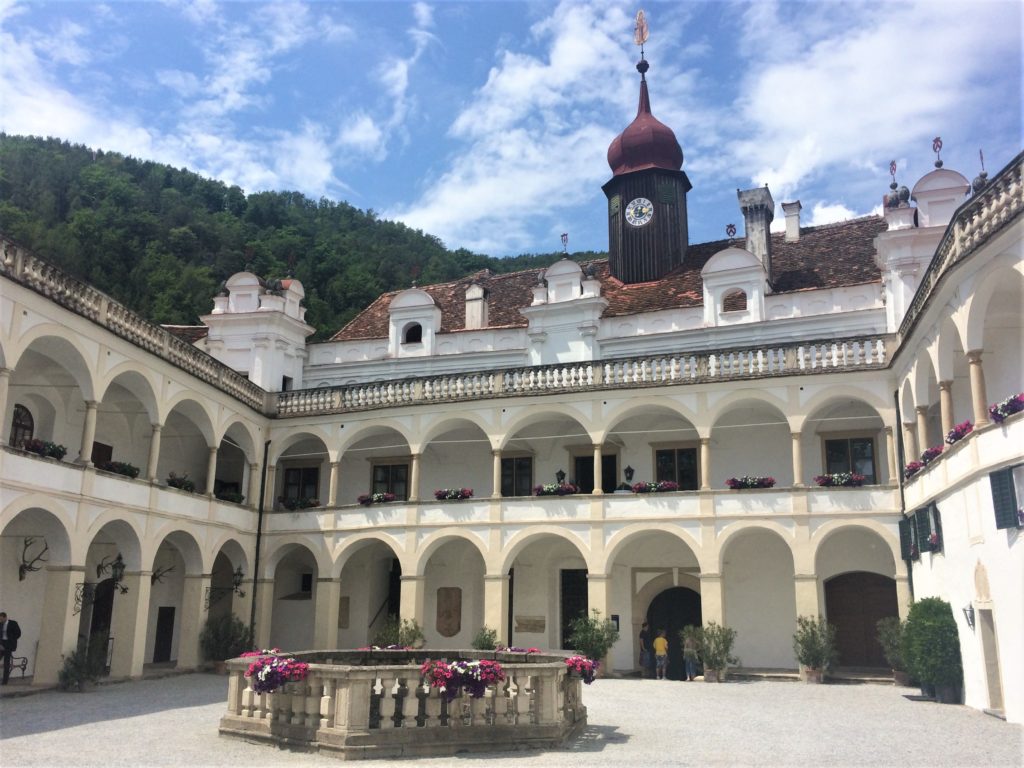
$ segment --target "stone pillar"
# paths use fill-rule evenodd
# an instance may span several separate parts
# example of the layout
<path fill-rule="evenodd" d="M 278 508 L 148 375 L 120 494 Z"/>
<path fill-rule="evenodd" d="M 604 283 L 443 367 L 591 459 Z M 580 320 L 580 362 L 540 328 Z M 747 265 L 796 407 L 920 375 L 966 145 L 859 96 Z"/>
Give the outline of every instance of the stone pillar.
<path fill-rule="evenodd" d="M 888 474 L 889 474 L 889 482 L 896 482 L 898 473 L 897 456 L 893 427 L 885 427 L 884 429 L 886 442 Z"/>
<path fill-rule="evenodd" d="M 711 475 L 710 458 L 710 438 L 700 438 L 700 490 L 710 490 L 711 486 L 710 479 Z"/>
<path fill-rule="evenodd" d="M 158 482 L 158 467 L 161 443 L 162 424 L 155 423 L 151 425 L 152 427 L 152 432 L 150 440 L 146 477 L 152 482 Z"/>
<path fill-rule="evenodd" d="M 255 647 L 262 648 L 271 648 L 271 640 L 272 618 L 274 602 L 274 589 L 275 585 L 273 579 L 259 579 L 256 598 Z"/>
<path fill-rule="evenodd" d="M 603 490 L 602 452 L 602 446 L 599 444 L 593 444 L 594 484 L 592 495 L 603 495 Z"/>
<path fill-rule="evenodd" d="M 911 602 L 912 602 L 909 584 L 909 580 L 906 574 L 899 574 L 895 577 L 898 611 L 898 615 L 901 620 L 906 620 Z"/>
<path fill-rule="evenodd" d="M 916 432 L 918 440 L 918 446 L 921 452 L 927 449 L 931 444 L 930 435 L 928 434 L 927 417 L 928 405 L 920 405 L 915 407 L 916 421 Z"/>
<path fill-rule="evenodd" d="M 408 501 L 418 501 L 420 496 L 420 453 L 412 453 L 411 457 L 410 480 Z"/>
<path fill-rule="evenodd" d="M 987 403 L 987 396 L 982 361 L 982 349 L 967 351 L 969 367 L 971 392 L 974 415 L 975 428 L 987 425 L 990 420 Z"/>
<path fill-rule="evenodd" d="M 804 487 L 801 445 L 801 436 L 799 432 L 791 432 L 792 458 L 792 462 L 794 481 L 794 487 Z"/>
<path fill-rule="evenodd" d="M 484 578 L 484 624 L 488 627 L 496 630 L 499 643 L 509 644 L 508 612 L 509 580 L 508 574 L 487 574 Z"/>
<path fill-rule="evenodd" d="M 796 610 L 798 616 L 810 616 L 816 618 L 820 615 L 817 578 L 816 574 L 795 574 L 794 579 Z"/>
<path fill-rule="evenodd" d="M 492 498 L 501 498 L 501 462 L 502 460 L 501 451 L 497 450 L 492 450 Z"/>
<path fill-rule="evenodd" d="M 905 462 L 908 463 L 913 460 L 917 460 L 919 453 L 917 446 L 914 424 L 910 422 L 903 423 L 904 442 Z"/>
<path fill-rule="evenodd" d="M 79 617 L 74 611 L 76 585 L 85 582 L 84 566 L 60 566 L 46 567 L 46 583 L 42 606 L 38 645 L 33 666 L 33 684 L 38 685 L 50 685 L 57 682 L 59 670 L 63 667 L 63 657 L 77 648 Z"/>
<path fill-rule="evenodd" d="M 84 402 L 86 409 L 79 457 L 77 462 L 91 467 L 91 458 L 92 448 L 95 437 L 96 423 L 99 402 L 88 400 Z"/>
<path fill-rule="evenodd" d="M 953 380 L 939 381 L 941 422 L 942 436 L 943 439 L 954 428 L 954 421 L 952 387 Z"/>
<path fill-rule="evenodd" d="M 408 576 L 402 575 L 401 579 L 400 608 L 400 619 L 416 620 L 421 627 L 425 627 L 425 576 Z"/>
<path fill-rule="evenodd" d="M 602 621 L 610 620 L 610 586 L 611 576 L 607 574 L 587 573 L 588 603 L 588 617 L 594 617 L 594 610 L 599 611 L 598 619 Z M 600 659 L 601 668 L 606 671 L 611 670 L 607 657 Z"/>
<path fill-rule="evenodd" d="M 271 465 L 266 468 L 266 491 L 265 505 L 266 509 L 271 510 L 275 509 L 277 501 L 276 486 L 276 465 Z"/>
<path fill-rule="evenodd" d="M 205 492 L 207 496 L 213 496 L 215 488 L 218 448 L 209 446 L 208 451 L 206 486 Z"/>
<path fill-rule="evenodd" d="M 701 573 L 699 577 L 700 581 L 700 589 L 702 621 L 705 626 L 711 621 L 724 625 L 724 610 L 722 576 L 718 573 Z"/>
<path fill-rule="evenodd" d="M 110 676 L 114 678 L 141 677 L 145 657 L 151 584 L 151 572 L 125 572 L 122 583 L 128 588 L 128 592 L 122 594 L 119 588 L 115 587 L 111 634 L 114 639 Z"/>
<path fill-rule="evenodd" d="M 11 424 L 11 420 L 10 416 L 13 412 L 13 408 L 9 409 L 7 405 L 8 401 L 10 376 L 14 372 L 11 368 L 0 367 L 0 446 L 7 444 L 8 432 Z"/>
<path fill-rule="evenodd" d="M 340 480 L 340 461 L 336 461 L 330 463 L 330 473 L 327 506 L 332 507 L 337 506 L 338 489 Z"/>
<path fill-rule="evenodd" d="M 202 631 L 208 616 L 206 604 L 207 591 L 210 587 L 212 582 L 211 574 L 186 574 L 184 579 L 178 648 L 177 669 L 194 669 L 199 667 L 203 661 L 199 645 L 199 636 Z M 219 659 L 208 659 L 205 661 L 222 661 Z"/>
<path fill-rule="evenodd" d="M 317 589 L 315 603 L 314 649 L 327 650 L 338 648 L 338 626 L 341 585 L 339 580 L 328 577 L 317 578 Z"/>
<path fill-rule="evenodd" d="M 247 501 L 249 506 L 254 509 L 258 509 L 261 476 L 260 469 L 260 464 L 254 462 L 248 464 L 249 470 L 249 477 Z"/>

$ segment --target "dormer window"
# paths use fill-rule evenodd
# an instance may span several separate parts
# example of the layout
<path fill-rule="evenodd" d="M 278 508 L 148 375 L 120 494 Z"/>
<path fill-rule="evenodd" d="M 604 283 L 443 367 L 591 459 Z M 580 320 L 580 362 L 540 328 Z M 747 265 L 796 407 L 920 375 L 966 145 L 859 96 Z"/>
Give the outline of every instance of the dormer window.
<path fill-rule="evenodd" d="M 706 327 L 761 321 L 764 316 L 764 297 L 767 287 L 766 270 L 757 256 L 747 250 L 733 247 L 718 252 L 708 260 L 701 271 L 704 299 L 704 321 Z"/>
<path fill-rule="evenodd" d="M 412 323 L 404 328 L 402 344 L 417 344 L 422 343 L 423 333 L 422 326 L 418 323 Z"/>
<path fill-rule="evenodd" d="M 746 311 L 747 307 L 747 295 L 742 289 L 735 289 L 726 293 L 723 298 L 722 312 Z"/>

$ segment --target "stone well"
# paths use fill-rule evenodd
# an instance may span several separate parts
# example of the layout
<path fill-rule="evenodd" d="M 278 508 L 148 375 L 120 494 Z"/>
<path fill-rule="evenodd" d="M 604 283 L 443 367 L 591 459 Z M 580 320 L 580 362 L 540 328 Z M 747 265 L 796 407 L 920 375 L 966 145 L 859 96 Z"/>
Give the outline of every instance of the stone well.
<path fill-rule="evenodd" d="M 250 659 L 229 660 L 228 706 L 219 728 L 221 734 L 301 750 L 318 751 L 344 759 L 388 758 L 455 754 L 459 752 L 557 748 L 586 725 L 586 709 L 582 702 L 580 678 L 570 675 L 564 662 L 567 655 L 421 649 L 417 650 L 349 650 L 301 652 L 289 655 L 310 665 L 306 681 L 288 684 L 271 695 L 255 693 L 244 676 Z M 426 660 L 493 659 L 503 666 L 507 680 L 488 689 L 482 698 L 474 699 L 465 694 L 451 702 L 421 679 L 420 665 Z"/>

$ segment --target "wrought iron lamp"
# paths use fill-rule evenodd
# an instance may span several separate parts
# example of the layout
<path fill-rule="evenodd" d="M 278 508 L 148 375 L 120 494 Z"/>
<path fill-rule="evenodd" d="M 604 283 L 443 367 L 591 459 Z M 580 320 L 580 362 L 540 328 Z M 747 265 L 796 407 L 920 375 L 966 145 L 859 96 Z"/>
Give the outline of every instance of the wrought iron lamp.
<path fill-rule="evenodd" d="M 564 471 L 560 469 L 555 474 L 556 480 L 560 485 L 565 481 L 566 475 Z"/>
<path fill-rule="evenodd" d="M 970 603 L 962 609 L 968 627 L 973 631 L 975 627 L 975 610 L 973 604 Z"/>
<path fill-rule="evenodd" d="M 111 573 L 111 578 L 114 586 L 119 590 L 121 594 L 126 594 L 130 589 L 122 583 L 124 578 L 126 565 L 120 552 L 118 552 L 117 556 L 110 565 Z"/>
<path fill-rule="evenodd" d="M 626 482 L 629 483 L 631 482 L 634 476 L 635 470 L 628 464 L 624 469 L 624 474 Z"/>
<path fill-rule="evenodd" d="M 241 568 L 240 564 L 234 572 L 232 576 L 233 590 L 240 597 L 245 597 L 245 592 L 240 589 L 244 579 L 244 574 Z"/>

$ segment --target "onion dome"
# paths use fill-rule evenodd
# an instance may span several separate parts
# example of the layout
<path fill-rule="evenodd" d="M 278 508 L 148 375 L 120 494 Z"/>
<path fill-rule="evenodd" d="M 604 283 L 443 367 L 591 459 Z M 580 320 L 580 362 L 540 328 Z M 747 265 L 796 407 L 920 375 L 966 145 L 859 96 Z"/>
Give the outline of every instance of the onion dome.
<path fill-rule="evenodd" d="M 607 154 L 607 160 L 614 176 L 651 168 L 680 171 L 683 161 L 683 153 L 673 131 L 654 117 L 651 111 L 648 87 L 644 76 L 649 66 L 647 60 L 642 60 L 636 65 L 641 74 L 641 81 L 638 111 L 635 120 L 611 142 Z"/>

